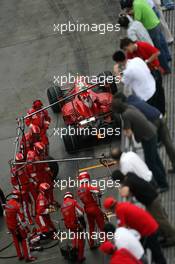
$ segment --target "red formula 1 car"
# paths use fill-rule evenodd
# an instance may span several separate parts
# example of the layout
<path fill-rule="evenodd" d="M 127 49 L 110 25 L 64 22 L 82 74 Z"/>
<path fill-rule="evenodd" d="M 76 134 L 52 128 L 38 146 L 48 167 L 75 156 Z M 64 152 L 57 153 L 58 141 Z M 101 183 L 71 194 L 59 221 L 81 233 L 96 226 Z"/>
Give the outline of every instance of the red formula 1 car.
<path fill-rule="evenodd" d="M 67 152 L 74 152 L 82 148 L 89 147 L 92 145 L 96 145 L 100 141 L 105 141 L 114 136 L 120 136 L 120 128 L 116 129 L 116 126 L 114 127 L 113 119 L 110 108 L 111 108 L 112 97 L 115 92 L 117 92 L 117 88 L 116 83 L 114 78 L 110 72 L 105 72 L 98 74 L 99 82 L 95 84 L 87 83 L 84 79 L 82 82 L 82 77 L 78 77 L 72 88 L 64 90 L 57 86 L 51 87 L 48 89 L 47 93 L 50 104 L 56 103 L 59 99 L 63 101 L 58 104 L 52 105 L 52 110 L 56 113 L 61 112 L 65 123 L 66 127 L 62 128 L 59 128 L 60 136 L 63 137 L 64 142 Z M 103 83 L 99 80 L 103 78 Z"/>

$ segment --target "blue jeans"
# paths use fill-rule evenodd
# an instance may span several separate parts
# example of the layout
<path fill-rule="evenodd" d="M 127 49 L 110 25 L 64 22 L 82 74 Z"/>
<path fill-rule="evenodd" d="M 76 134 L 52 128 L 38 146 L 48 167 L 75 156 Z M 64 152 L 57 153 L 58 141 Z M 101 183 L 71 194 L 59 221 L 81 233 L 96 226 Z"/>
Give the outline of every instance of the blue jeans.
<path fill-rule="evenodd" d="M 156 47 L 160 50 L 160 54 L 159 58 L 161 66 L 164 70 L 169 72 L 170 70 L 170 68 L 168 64 L 169 60 L 171 60 L 171 56 L 169 51 L 167 43 L 163 34 L 161 30 L 161 28 L 159 24 L 158 26 L 150 30 L 148 30 L 150 36 L 155 46 Z"/>

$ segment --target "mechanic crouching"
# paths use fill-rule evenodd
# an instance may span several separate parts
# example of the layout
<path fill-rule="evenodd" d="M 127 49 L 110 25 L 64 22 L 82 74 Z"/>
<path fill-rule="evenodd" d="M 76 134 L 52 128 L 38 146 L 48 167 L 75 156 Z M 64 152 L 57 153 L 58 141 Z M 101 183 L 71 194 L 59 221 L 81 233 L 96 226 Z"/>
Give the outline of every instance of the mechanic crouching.
<path fill-rule="evenodd" d="M 8 196 L 7 202 L 4 209 L 5 209 L 5 213 L 6 223 L 9 230 L 12 235 L 13 239 L 13 242 L 16 249 L 17 255 L 19 260 L 23 260 L 24 258 L 26 262 L 36 261 L 36 257 L 31 256 L 30 251 L 30 249 L 28 243 L 28 236 L 29 230 L 23 213 L 22 210 L 20 202 L 21 202 L 21 196 L 20 191 L 16 190 L 14 190 L 11 195 Z"/>
<path fill-rule="evenodd" d="M 48 183 L 41 183 L 39 187 L 39 194 L 37 198 L 36 205 L 36 219 L 35 217 L 36 223 L 39 227 L 38 232 L 40 232 L 47 237 L 52 237 L 53 233 L 56 232 L 56 229 L 50 217 L 50 213 L 52 213 L 56 211 L 55 207 L 53 205 L 52 206 L 49 198 L 49 194 L 50 186 Z"/>
<path fill-rule="evenodd" d="M 73 194 L 69 192 L 66 192 L 64 196 L 64 200 L 62 205 L 61 208 L 61 212 L 63 216 L 65 227 L 69 230 L 74 233 L 74 239 L 72 239 L 72 246 L 75 253 L 75 259 L 79 261 L 78 262 L 82 263 L 85 259 L 84 254 L 84 237 L 80 236 L 83 234 L 83 230 L 86 229 L 86 224 L 84 218 L 84 211 L 73 197 Z"/>

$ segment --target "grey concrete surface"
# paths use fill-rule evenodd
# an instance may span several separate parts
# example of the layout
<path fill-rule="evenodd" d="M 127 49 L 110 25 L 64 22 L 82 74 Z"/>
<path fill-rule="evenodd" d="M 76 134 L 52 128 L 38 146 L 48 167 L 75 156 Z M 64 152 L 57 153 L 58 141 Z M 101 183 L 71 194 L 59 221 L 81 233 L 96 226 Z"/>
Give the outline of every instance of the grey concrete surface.
<path fill-rule="evenodd" d="M 25 115 L 26 109 L 30 108 L 31 104 L 34 99 L 40 98 L 47 104 L 46 90 L 53 81 L 53 76 L 70 73 L 94 74 L 106 70 L 111 70 L 113 63 L 111 59 L 111 55 L 116 49 L 121 33 L 108 32 L 104 36 L 96 32 L 76 33 L 65 33 L 61 35 L 53 31 L 53 24 L 64 23 L 69 21 L 83 23 L 117 23 L 117 17 L 119 10 L 118 0 L 97 0 L 95 1 L 75 0 L 0 0 L 0 81 L 1 85 L 0 90 L 0 162 L 1 166 L 0 181 L 0 185 L 6 194 L 10 191 L 9 179 L 10 179 L 8 160 L 13 157 L 14 142 L 16 133 L 16 117 L 20 115 Z M 97 162 L 73 162 L 60 164 L 60 178 L 65 178 L 70 176 L 75 177 L 79 168 L 95 164 Z M 64 263 L 57 246 L 53 248 L 36 254 L 38 257 L 37 263 Z M 64 149 L 62 139 L 52 136 L 50 138 L 50 146 L 52 157 L 59 158 L 68 156 Z M 9 243 L 11 239 L 2 220 L 0 218 L 0 249 Z M 97 252 L 91 252 L 86 247 L 87 264 L 97 260 L 102 263 L 107 263 L 107 259 Z M 109 151 L 109 146 L 100 146 L 100 147 L 79 153 L 73 156 L 84 156 L 96 155 Z M 174 214 L 172 208 L 174 201 L 174 196 L 164 196 L 163 200 L 174 224 Z M 62 126 L 62 118 L 54 115 L 49 111 L 53 120 L 49 134 L 52 135 L 54 126 Z M 166 80 L 166 88 L 168 92 L 169 101 L 174 93 L 173 87 L 172 78 Z M 174 264 L 175 253 L 174 249 L 170 249 L 167 253 L 168 264 Z M 108 173 L 105 169 L 91 170 L 93 177 L 104 175 Z M 21 263 L 16 258 L 8 259 L 0 259 L 0 264 Z M 0 256 L 13 256 L 15 252 L 13 247 L 9 247 L 7 250 L 0 254 Z M 175 131 L 172 119 L 168 121 L 172 132 Z M 62 194 L 59 190 L 55 190 L 56 197 L 60 200 Z M 53 218 L 58 221 L 59 215 L 55 214 Z M 174 186 L 174 179 L 170 178 L 172 186 Z M 163 152 L 164 159 L 169 166 L 165 155 Z M 172 118 L 173 113 L 172 108 L 170 114 Z"/>

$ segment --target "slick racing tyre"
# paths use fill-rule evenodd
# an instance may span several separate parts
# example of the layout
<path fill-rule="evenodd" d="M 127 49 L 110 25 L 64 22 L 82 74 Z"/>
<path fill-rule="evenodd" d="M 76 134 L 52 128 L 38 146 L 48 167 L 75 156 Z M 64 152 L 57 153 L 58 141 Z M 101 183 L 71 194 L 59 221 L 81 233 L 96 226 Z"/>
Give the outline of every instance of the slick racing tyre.
<path fill-rule="evenodd" d="M 49 166 L 53 174 L 53 180 L 56 180 L 58 176 L 59 172 L 59 167 L 58 162 L 53 162 L 49 163 Z M 50 156 L 48 156 L 49 161 L 50 160 L 54 160 L 54 158 Z"/>
<path fill-rule="evenodd" d="M 56 86 L 54 86 L 49 88 L 48 87 L 47 93 L 48 99 L 50 104 L 56 103 L 63 95 L 60 87 Z M 52 106 L 51 107 L 54 113 L 59 113 L 61 110 L 61 106 L 58 102 L 58 104 L 56 104 Z"/>
<path fill-rule="evenodd" d="M 63 134 L 63 139 L 66 151 L 69 153 L 72 153 L 77 151 L 79 146 L 78 141 L 78 137 L 75 135 L 66 135 L 64 136 Z"/>
<path fill-rule="evenodd" d="M 3 216 L 3 208 L 2 204 L 6 204 L 5 203 L 6 200 L 3 192 L 0 188 L 0 216 Z"/>

